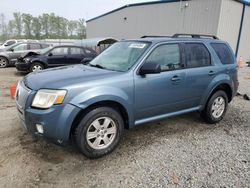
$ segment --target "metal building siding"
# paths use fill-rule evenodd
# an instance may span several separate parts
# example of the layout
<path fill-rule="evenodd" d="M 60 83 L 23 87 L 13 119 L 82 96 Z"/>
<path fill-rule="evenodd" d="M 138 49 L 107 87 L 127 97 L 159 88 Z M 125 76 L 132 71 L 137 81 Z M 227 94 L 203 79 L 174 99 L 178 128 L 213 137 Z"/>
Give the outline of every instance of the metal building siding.
<path fill-rule="evenodd" d="M 242 29 L 242 33 L 241 37 L 239 50 L 238 57 L 242 56 L 244 61 L 250 61 L 250 19 L 250 6 L 246 6 L 245 11 L 245 16 Z"/>
<path fill-rule="evenodd" d="M 219 18 L 221 0 L 211 0 L 207 1 L 203 0 L 194 0 L 186 2 L 177 2 L 157 4 L 145 5 L 128 7 L 91 21 L 87 22 L 87 38 L 96 37 L 106 37 L 110 36 L 121 39 L 122 38 L 135 38 L 144 35 L 171 35 L 178 32 L 181 33 L 193 33 L 216 34 Z M 184 8 L 186 3 L 188 3 L 188 7 Z"/>
<path fill-rule="evenodd" d="M 239 31 L 243 5 L 242 3 L 230 0 L 222 0 L 220 17 L 219 20 L 218 30 L 217 35 L 219 38 L 228 42 L 234 51 L 236 50 L 237 43 Z"/>

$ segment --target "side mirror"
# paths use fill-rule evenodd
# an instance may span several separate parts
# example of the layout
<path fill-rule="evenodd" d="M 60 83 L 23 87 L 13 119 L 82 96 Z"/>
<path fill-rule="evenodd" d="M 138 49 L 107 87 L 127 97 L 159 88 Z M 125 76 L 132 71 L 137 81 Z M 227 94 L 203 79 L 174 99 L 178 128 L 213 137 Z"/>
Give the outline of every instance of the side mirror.
<path fill-rule="evenodd" d="M 82 59 L 81 63 L 86 64 L 90 62 L 90 60 L 91 62 L 93 58 L 90 58 L 86 57 Z"/>
<path fill-rule="evenodd" d="M 14 52 L 14 49 L 12 48 L 10 49 L 9 50 L 9 51 Z"/>
<path fill-rule="evenodd" d="M 151 62 L 146 62 L 141 68 L 139 72 L 140 75 L 151 74 L 157 74 L 161 72 L 161 66 L 159 64 Z"/>
<path fill-rule="evenodd" d="M 53 54 L 51 52 L 47 55 L 49 56 L 53 56 Z"/>

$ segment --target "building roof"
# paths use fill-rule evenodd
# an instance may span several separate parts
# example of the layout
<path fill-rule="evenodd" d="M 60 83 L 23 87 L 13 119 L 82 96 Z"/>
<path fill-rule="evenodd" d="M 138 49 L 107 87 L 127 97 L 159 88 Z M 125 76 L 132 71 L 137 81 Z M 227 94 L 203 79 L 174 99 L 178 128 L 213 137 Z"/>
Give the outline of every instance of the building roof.
<path fill-rule="evenodd" d="M 133 7 L 145 5 L 160 4 L 167 3 L 180 2 L 180 0 L 159 0 L 157 1 L 144 2 L 140 3 L 128 4 L 119 8 L 113 10 L 98 16 L 88 20 L 85 22 L 89 22 L 95 20 L 99 18 L 110 14 L 115 12 L 129 7 Z M 239 2 L 246 5 L 250 6 L 250 0 L 233 0 Z M 190 0 L 181 0 L 184 1 L 192 1 Z"/>

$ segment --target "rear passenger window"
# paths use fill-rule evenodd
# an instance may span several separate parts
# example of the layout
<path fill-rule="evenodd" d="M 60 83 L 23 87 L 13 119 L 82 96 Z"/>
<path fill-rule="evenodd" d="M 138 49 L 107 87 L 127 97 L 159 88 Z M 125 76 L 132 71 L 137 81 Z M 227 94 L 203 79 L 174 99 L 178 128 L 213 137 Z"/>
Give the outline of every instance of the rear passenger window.
<path fill-rule="evenodd" d="M 185 45 L 186 63 L 188 68 L 202 67 L 206 66 L 210 66 L 211 64 L 210 55 L 207 49 L 203 44 L 195 43 L 189 43 L 185 44 Z"/>
<path fill-rule="evenodd" d="M 80 48 L 71 48 L 71 54 L 74 55 L 78 55 L 83 54 L 83 50 Z"/>
<path fill-rule="evenodd" d="M 211 45 L 213 49 L 214 49 L 222 64 L 233 64 L 234 62 L 234 58 L 230 50 L 227 45 L 220 43 L 212 43 Z"/>
<path fill-rule="evenodd" d="M 31 51 L 33 49 L 41 49 L 40 44 L 36 44 L 34 43 L 32 44 L 31 42 L 30 47 Z"/>
<path fill-rule="evenodd" d="M 160 64 L 161 68 L 162 71 L 166 71 L 171 70 L 180 69 L 181 67 L 180 53 L 179 46 L 178 44 L 168 44 L 166 45 L 162 45 L 156 48 L 149 56 L 146 60 L 146 62 L 151 62 Z"/>

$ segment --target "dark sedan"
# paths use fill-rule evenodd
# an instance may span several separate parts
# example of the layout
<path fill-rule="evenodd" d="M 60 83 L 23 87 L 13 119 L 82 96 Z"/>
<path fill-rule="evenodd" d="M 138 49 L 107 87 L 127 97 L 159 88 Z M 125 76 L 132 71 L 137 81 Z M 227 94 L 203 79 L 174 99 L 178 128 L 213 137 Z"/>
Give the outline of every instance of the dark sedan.
<path fill-rule="evenodd" d="M 63 45 L 61 46 L 57 46 L 52 48 L 44 49 L 40 54 L 34 53 L 28 54 L 22 58 L 19 58 L 18 62 L 15 64 L 18 71 L 32 72 L 45 69 L 50 68 L 61 66 L 76 64 L 89 62 L 97 56 L 97 54 L 93 49 L 85 47 L 79 46 L 67 45 Z"/>

